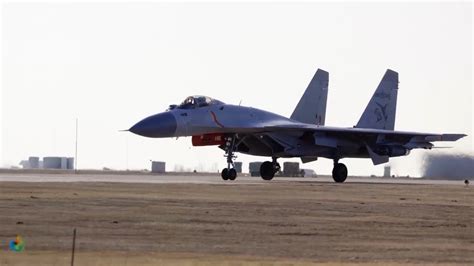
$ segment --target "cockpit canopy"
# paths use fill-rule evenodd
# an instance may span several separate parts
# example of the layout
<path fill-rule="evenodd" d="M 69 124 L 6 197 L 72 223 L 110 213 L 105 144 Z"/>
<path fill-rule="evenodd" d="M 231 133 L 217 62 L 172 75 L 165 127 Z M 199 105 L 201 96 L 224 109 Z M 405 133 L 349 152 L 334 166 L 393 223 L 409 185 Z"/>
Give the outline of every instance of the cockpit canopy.
<path fill-rule="evenodd" d="M 196 96 L 190 96 L 185 99 L 180 105 L 174 107 L 170 106 L 170 109 L 178 108 L 179 109 L 192 109 L 199 108 L 211 105 L 223 104 L 223 102 L 214 99 L 206 96 L 194 95 Z"/>

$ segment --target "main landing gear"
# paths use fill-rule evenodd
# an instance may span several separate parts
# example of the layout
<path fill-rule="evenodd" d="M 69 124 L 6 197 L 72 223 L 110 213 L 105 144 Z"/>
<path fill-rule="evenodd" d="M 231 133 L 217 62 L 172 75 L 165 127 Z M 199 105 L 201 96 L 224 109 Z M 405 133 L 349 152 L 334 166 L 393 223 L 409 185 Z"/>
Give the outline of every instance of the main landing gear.
<path fill-rule="evenodd" d="M 227 168 L 224 168 L 221 173 L 221 176 L 223 180 L 235 180 L 237 176 L 237 173 L 234 167 L 234 164 L 233 159 L 237 158 L 235 157 L 233 153 L 234 153 L 235 145 L 235 136 L 230 137 L 226 138 L 225 147 L 225 156 L 227 159 Z"/>
<path fill-rule="evenodd" d="M 335 182 L 337 183 L 341 183 L 345 181 L 347 177 L 348 173 L 347 167 L 342 163 L 338 163 L 338 160 L 334 160 L 334 166 L 332 172 L 332 176 Z"/>
<path fill-rule="evenodd" d="M 268 161 L 263 162 L 260 168 L 260 174 L 263 180 L 272 180 L 275 174 L 276 173 L 280 170 L 280 166 L 278 162 L 276 157 L 272 157 L 272 162 Z"/>

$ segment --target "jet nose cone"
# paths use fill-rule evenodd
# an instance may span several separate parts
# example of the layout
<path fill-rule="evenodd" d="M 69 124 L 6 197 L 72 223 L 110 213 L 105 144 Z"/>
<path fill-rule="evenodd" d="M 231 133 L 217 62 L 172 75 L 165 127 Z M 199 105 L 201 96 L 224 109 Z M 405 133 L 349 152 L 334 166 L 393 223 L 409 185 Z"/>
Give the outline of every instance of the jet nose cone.
<path fill-rule="evenodd" d="M 177 123 L 174 115 L 168 112 L 164 112 L 159 114 L 153 115 L 142 120 L 131 127 L 129 131 L 141 136 L 157 138 L 164 137 L 173 137 L 175 134 L 177 126 Z"/>

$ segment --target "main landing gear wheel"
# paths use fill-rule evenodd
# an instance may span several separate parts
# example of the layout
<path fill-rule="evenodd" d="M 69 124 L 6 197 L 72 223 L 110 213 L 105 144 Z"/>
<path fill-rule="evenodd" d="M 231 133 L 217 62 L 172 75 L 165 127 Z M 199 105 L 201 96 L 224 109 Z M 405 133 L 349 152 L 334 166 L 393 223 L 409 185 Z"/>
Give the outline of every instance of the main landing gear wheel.
<path fill-rule="evenodd" d="M 332 176 L 335 182 L 337 183 L 341 183 L 345 181 L 347 177 L 348 173 L 347 167 L 344 164 L 340 163 L 335 163 L 334 166 L 332 173 Z"/>
<path fill-rule="evenodd" d="M 276 160 L 274 157 L 273 162 L 267 161 L 263 162 L 260 168 L 260 174 L 263 180 L 272 180 L 276 172 L 277 172 L 280 170 L 280 166 Z"/>
<path fill-rule="evenodd" d="M 260 170 L 260 172 L 262 179 L 266 180 L 270 180 L 273 179 L 274 175 L 274 172 L 272 163 L 268 161 L 266 161 L 261 165 Z"/>

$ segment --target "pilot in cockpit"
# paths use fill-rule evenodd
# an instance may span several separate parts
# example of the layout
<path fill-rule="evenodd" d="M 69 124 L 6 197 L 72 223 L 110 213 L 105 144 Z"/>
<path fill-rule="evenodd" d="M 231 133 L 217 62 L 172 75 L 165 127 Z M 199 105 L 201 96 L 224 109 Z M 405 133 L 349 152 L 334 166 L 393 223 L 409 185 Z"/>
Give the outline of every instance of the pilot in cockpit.
<path fill-rule="evenodd" d="M 187 97 L 178 107 L 180 109 L 191 109 L 195 108 L 195 104 L 194 97 L 190 96 L 191 97 Z"/>
<path fill-rule="evenodd" d="M 222 102 L 216 100 L 209 97 L 203 96 L 189 96 L 176 108 L 181 109 L 193 109 L 208 106 L 214 104 L 222 104 Z"/>

